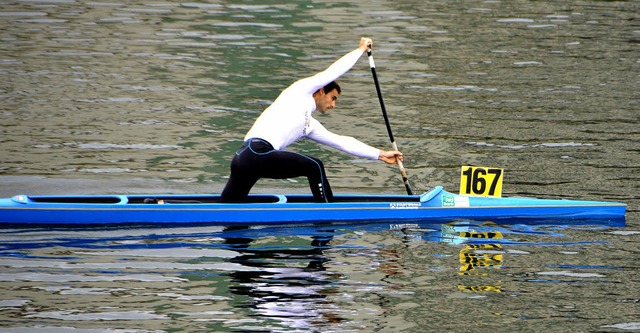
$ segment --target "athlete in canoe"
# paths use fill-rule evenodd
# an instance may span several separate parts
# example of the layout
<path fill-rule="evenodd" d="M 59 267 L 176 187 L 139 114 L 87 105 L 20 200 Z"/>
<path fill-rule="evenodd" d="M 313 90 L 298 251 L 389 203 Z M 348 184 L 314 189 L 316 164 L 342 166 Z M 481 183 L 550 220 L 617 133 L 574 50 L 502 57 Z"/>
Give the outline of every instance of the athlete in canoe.
<path fill-rule="evenodd" d="M 230 177 L 220 197 L 223 202 L 244 202 L 253 185 L 261 178 L 285 179 L 303 176 L 307 177 L 314 197 L 319 202 L 332 202 L 332 191 L 322 162 L 317 158 L 286 150 L 289 146 L 303 137 L 359 157 L 380 160 L 390 164 L 396 164 L 398 159 L 402 160 L 402 153 L 398 151 L 386 151 L 378 149 L 361 142 L 353 137 L 338 135 L 329 131 L 318 121 L 311 116 L 315 110 L 323 114 L 334 108 L 342 88 L 334 81 L 353 67 L 360 57 L 373 44 L 371 39 L 362 37 L 358 48 L 348 53 L 325 70 L 315 75 L 297 81 L 283 91 L 275 101 L 260 115 L 244 138 L 244 143 L 232 159 Z"/>

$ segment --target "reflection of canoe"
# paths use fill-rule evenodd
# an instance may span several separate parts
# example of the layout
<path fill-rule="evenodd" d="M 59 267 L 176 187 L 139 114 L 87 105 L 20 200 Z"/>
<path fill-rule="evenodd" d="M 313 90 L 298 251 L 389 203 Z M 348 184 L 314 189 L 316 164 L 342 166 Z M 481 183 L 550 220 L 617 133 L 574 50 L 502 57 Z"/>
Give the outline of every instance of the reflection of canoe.
<path fill-rule="evenodd" d="M 466 196 L 449 193 L 439 186 L 421 195 L 336 195 L 333 203 L 314 203 L 311 195 L 250 195 L 251 203 L 218 203 L 219 195 L 98 195 L 76 196 L 32 196 L 20 195 L 0 200 L 0 224 L 92 225 L 133 223 L 140 224 L 169 224 L 202 223 L 229 225 L 242 224 L 279 224 L 313 222 L 402 221 L 450 220 L 460 218 L 477 219 L 562 219 L 624 219 L 626 208 L 625 203 L 525 198 L 495 198 Z"/>

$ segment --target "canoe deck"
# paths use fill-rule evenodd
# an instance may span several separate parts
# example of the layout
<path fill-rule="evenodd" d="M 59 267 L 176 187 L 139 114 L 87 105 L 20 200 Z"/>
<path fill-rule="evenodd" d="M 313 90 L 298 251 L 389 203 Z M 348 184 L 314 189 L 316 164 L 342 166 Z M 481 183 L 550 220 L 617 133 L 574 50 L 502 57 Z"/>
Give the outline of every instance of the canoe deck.
<path fill-rule="evenodd" d="M 82 225 L 145 224 L 177 224 L 202 223 L 236 225 L 310 223 L 368 222 L 385 220 L 398 222 L 407 221 L 426 221 L 464 219 L 486 220 L 503 219 L 624 219 L 627 207 L 624 203 L 592 201 L 525 198 L 500 198 L 467 196 L 450 193 L 438 186 L 421 195 L 379 195 L 343 194 L 335 195 L 332 203 L 315 203 L 312 195 L 296 194 L 281 195 L 271 194 L 257 194 L 249 196 L 249 203 L 221 203 L 219 195 L 205 194 L 175 195 L 100 195 L 78 196 L 38 196 L 18 195 L 11 198 L 0 199 L 0 225 L 18 224 L 41 225 L 63 224 Z"/>
<path fill-rule="evenodd" d="M 200 195 L 192 194 L 190 195 L 132 195 L 76 196 L 15 196 L 25 198 L 24 201 L 29 201 L 35 203 L 70 204 L 126 204 L 130 205 L 147 204 L 221 204 L 219 195 Z M 335 195 L 333 203 L 383 202 L 393 202 L 397 201 L 406 202 L 420 202 L 420 196 L 376 195 L 362 196 L 364 195 Z M 238 204 L 269 203 L 316 203 L 315 199 L 310 195 L 293 194 L 285 195 L 267 195 L 250 195 L 247 201 Z"/>

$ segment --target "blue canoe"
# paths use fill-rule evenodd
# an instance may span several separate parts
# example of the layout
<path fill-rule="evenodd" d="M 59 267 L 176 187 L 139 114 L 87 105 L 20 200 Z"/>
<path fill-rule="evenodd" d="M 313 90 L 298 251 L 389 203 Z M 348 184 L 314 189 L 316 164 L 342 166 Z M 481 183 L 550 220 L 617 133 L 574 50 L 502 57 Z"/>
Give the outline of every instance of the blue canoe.
<path fill-rule="evenodd" d="M 514 219 L 544 220 L 625 219 L 626 203 L 611 202 L 524 198 L 520 197 L 500 198 L 467 196 L 450 193 L 439 186 L 421 195 L 335 195 L 335 203 L 315 203 L 310 195 L 297 194 L 291 195 L 250 195 L 249 203 L 219 203 L 219 195 L 204 194 L 186 195 L 97 195 L 75 196 L 39 196 L 17 195 L 11 198 L 0 199 L 0 225 L 106 225 L 129 224 L 203 224 L 236 225 L 320 223 L 338 223 L 366 221 L 391 221 L 398 222 L 466 219 L 481 220 Z"/>

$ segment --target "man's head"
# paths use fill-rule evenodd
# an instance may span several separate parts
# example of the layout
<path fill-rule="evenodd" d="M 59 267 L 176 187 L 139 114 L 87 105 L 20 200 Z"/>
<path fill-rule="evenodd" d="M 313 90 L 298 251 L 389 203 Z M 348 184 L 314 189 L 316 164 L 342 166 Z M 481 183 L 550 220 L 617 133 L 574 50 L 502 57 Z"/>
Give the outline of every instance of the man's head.
<path fill-rule="evenodd" d="M 316 103 L 316 110 L 324 114 L 329 110 L 335 108 L 337 99 L 341 93 L 341 89 L 337 82 L 333 81 L 328 84 L 314 93 L 313 96 Z"/>

